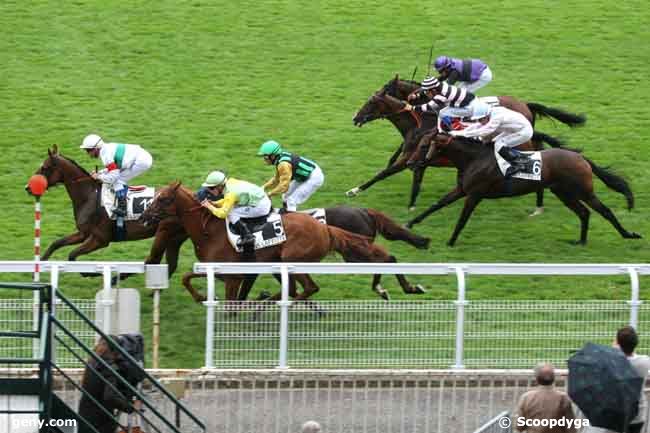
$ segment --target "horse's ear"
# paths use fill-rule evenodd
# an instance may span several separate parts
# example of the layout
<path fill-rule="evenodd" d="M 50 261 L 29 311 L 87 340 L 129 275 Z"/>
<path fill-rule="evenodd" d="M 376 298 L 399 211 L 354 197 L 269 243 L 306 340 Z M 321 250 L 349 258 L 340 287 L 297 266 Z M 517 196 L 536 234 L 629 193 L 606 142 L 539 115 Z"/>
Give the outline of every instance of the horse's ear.
<path fill-rule="evenodd" d="M 395 76 L 394 81 L 397 82 L 399 81 L 399 73 L 396 73 Z"/>
<path fill-rule="evenodd" d="M 52 151 L 49 147 L 48 149 L 48 156 L 51 158 L 53 155 Z"/>
<path fill-rule="evenodd" d="M 57 144 L 53 144 L 53 146 L 52 150 L 53 154 L 58 155 L 59 151 Z"/>

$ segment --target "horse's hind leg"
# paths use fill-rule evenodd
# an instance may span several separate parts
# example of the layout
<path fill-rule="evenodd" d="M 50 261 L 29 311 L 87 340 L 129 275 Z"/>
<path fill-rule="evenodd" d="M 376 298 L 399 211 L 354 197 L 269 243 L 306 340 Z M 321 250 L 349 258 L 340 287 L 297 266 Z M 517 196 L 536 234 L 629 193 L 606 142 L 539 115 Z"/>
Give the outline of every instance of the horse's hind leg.
<path fill-rule="evenodd" d="M 574 193 L 558 188 L 551 188 L 551 191 L 570 209 L 579 217 L 581 225 L 580 240 L 577 242 L 583 245 L 587 243 L 587 237 L 589 222 L 590 212 L 578 199 Z"/>
<path fill-rule="evenodd" d="M 621 235 L 623 238 L 630 239 L 639 239 L 642 237 L 638 233 L 630 232 L 623 228 L 612 211 L 606 206 L 593 194 L 590 197 L 584 200 L 590 207 L 601 215 L 610 222 Z"/>
<path fill-rule="evenodd" d="M 416 202 L 418 196 L 420 192 L 422 182 L 424 177 L 425 167 L 418 167 L 413 170 L 413 175 L 411 195 L 410 202 L 408 207 L 410 212 L 415 210 Z"/>
<path fill-rule="evenodd" d="M 447 244 L 449 246 L 453 246 L 455 243 L 460 233 L 466 224 L 474 210 L 481 200 L 481 197 L 473 196 L 470 195 L 466 198 L 464 206 L 456 226 L 452 235 Z"/>
<path fill-rule="evenodd" d="M 536 192 L 536 209 L 528 216 L 532 217 L 540 215 L 544 212 L 544 202 L 543 204 L 544 196 L 544 191 L 545 190 L 541 189 Z"/>
<path fill-rule="evenodd" d="M 80 256 L 108 246 L 109 242 L 98 238 L 97 236 L 91 235 L 83 241 L 81 245 L 71 252 L 68 257 L 68 261 L 74 261 Z M 96 277 L 102 275 L 101 273 L 81 273 L 82 276 L 87 277 Z"/>
<path fill-rule="evenodd" d="M 303 300 L 306 306 L 313 310 L 320 316 L 324 315 L 326 311 L 320 308 L 316 302 L 307 300 L 308 297 L 319 291 L 319 287 L 311 277 L 310 275 L 306 274 L 296 274 L 295 277 L 300 283 L 303 288 L 303 293 L 295 296 L 295 300 Z"/>

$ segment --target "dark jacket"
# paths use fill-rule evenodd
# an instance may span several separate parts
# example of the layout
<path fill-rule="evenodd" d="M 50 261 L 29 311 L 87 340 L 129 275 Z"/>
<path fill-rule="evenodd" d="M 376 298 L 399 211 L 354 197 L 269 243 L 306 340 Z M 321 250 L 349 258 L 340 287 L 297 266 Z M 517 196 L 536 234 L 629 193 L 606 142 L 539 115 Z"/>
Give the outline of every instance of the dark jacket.
<path fill-rule="evenodd" d="M 87 367 L 84 376 L 82 387 L 96 400 L 100 403 L 111 413 L 116 409 L 123 412 L 131 413 L 133 409 L 129 404 L 131 394 L 113 372 L 93 359 L 90 363 L 98 373 L 95 373 Z M 101 433 L 113 433 L 118 424 L 89 398 L 83 393 L 79 405 L 79 415 L 89 422 Z M 83 421 L 79 421 L 78 433 L 92 433 L 91 429 L 87 427 Z M 115 361 L 104 359 L 114 370 L 119 370 L 119 365 Z M 108 382 L 114 386 L 109 386 L 105 381 L 100 378 L 100 375 Z"/>

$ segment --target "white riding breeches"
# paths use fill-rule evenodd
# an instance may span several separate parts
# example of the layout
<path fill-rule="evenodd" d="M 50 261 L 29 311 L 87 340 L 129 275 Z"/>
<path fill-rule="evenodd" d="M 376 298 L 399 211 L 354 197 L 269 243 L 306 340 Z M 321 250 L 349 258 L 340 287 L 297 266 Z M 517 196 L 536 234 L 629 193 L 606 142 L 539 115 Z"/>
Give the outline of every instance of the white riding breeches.
<path fill-rule="evenodd" d="M 152 156 L 147 152 L 140 152 L 138 157 L 131 166 L 120 170 L 118 178 L 113 185 L 113 189 L 116 191 L 123 189 L 128 183 L 128 181 L 145 172 L 152 166 Z"/>
<path fill-rule="evenodd" d="M 498 151 L 504 147 L 508 147 L 512 148 L 522 144 L 528 141 L 532 138 L 533 132 L 533 127 L 529 124 L 520 130 L 516 132 L 503 132 L 495 137 L 494 142 L 494 151 L 496 157 L 499 158 Z"/>
<path fill-rule="evenodd" d="M 229 222 L 233 224 L 237 223 L 241 218 L 254 218 L 264 216 L 269 214 L 271 210 L 272 203 L 268 196 L 266 196 L 255 206 L 236 206 L 229 212 L 227 217 Z"/>
<path fill-rule="evenodd" d="M 473 93 L 474 93 L 481 88 L 485 86 L 492 81 L 493 76 L 491 71 L 489 67 L 485 67 L 487 68 L 482 72 L 477 81 L 469 82 L 457 82 L 455 85 L 460 88 L 463 88 Z"/>
<path fill-rule="evenodd" d="M 288 190 L 283 195 L 283 200 L 286 204 L 288 211 L 297 211 L 297 206 L 303 203 L 319 188 L 324 184 L 324 175 L 320 167 L 316 166 L 310 175 L 308 179 L 303 182 L 298 182 L 294 180 L 290 182 Z"/>

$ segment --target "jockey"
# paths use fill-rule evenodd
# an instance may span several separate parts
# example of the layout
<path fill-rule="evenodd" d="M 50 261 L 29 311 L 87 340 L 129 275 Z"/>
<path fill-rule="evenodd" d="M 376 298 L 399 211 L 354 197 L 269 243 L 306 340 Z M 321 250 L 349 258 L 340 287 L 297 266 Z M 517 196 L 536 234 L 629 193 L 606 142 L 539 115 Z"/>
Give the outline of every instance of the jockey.
<path fill-rule="evenodd" d="M 489 67 L 482 61 L 478 59 L 462 59 L 452 58 L 445 56 L 439 56 L 435 61 L 433 65 L 440 74 L 439 80 L 452 84 L 458 83 L 455 86 L 474 92 L 487 85 L 492 79 L 492 73 Z"/>
<path fill-rule="evenodd" d="M 276 141 L 267 141 L 260 146 L 257 156 L 262 156 L 267 164 L 276 166 L 275 175 L 262 186 L 270 197 L 276 194 L 283 193 L 283 211 L 296 211 L 298 206 L 306 201 L 324 182 L 324 174 L 318 165 L 309 159 L 284 151 Z"/>
<path fill-rule="evenodd" d="M 479 103 L 474 111 L 471 119 L 477 122 L 461 131 L 451 131 L 450 134 L 454 136 L 477 137 L 484 141 L 491 140 L 493 136 L 495 155 L 499 155 L 510 164 L 503 177 L 507 178 L 522 170 L 527 159 L 524 154 L 513 148 L 529 141 L 533 134 L 533 128 L 531 124 L 522 114 L 503 107 L 492 107 L 488 104 Z"/>
<path fill-rule="evenodd" d="M 436 78 L 428 76 L 423 81 L 420 89 L 408 96 L 409 101 L 424 95 L 431 100 L 425 104 L 412 106 L 407 103 L 404 108 L 406 111 L 425 112 L 438 112 L 438 129 L 442 130 L 457 129 L 461 127 L 457 121 L 452 126 L 452 119 L 456 118 L 471 117 L 475 104 L 478 101 L 474 94 L 467 90 L 456 87 L 440 81 Z"/>
<path fill-rule="evenodd" d="M 241 218 L 253 218 L 265 216 L 270 213 L 272 204 L 270 199 L 261 187 L 248 182 L 229 177 L 222 171 L 211 171 L 202 185 L 208 192 L 217 196 L 223 195 L 222 199 L 212 202 L 207 199 L 200 203 L 209 210 L 218 218 L 225 219 L 240 230 L 241 236 L 240 242 L 245 248 L 249 246 L 254 247 L 255 238 Z"/>
<path fill-rule="evenodd" d="M 110 185 L 116 194 L 118 205 L 114 212 L 118 216 L 124 217 L 127 213 L 127 205 L 126 201 L 128 188 L 127 182 L 148 170 L 152 165 L 153 160 L 151 154 L 138 145 L 132 144 L 108 143 L 103 141 L 101 137 L 93 133 L 84 138 L 80 148 L 86 150 L 87 154 L 94 158 L 100 158 L 105 168 L 96 173 L 92 173 L 92 177 Z"/>

